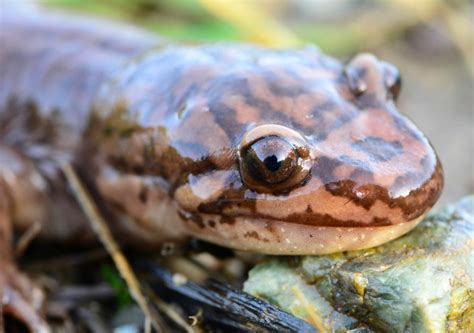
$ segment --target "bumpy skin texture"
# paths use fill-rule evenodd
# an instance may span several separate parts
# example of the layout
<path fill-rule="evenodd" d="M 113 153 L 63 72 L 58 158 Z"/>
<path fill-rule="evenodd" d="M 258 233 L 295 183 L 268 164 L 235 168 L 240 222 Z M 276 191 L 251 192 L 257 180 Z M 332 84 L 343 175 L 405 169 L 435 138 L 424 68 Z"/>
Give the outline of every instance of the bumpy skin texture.
<path fill-rule="evenodd" d="M 2 82 L 0 135 L 3 145 L 15 148 L 35 163 L 40 177 L 53 186 L 60 178 L 54 166 L 64 160 L 72 161 L 84 179 L 98 193 L 99 199 L 116 220 L 118 233 L 126 234 L 129 241 L 151 244 L 192 235 L 234 247 L 272 253 L 317 253 L 314 249 L 305 250 L 304 235 L 310 230 L 324 234 L 339 230 L 389 230 L 391 226 L 402 227 L 404 233 L 436 202 L 442 187 L 442 170 L 435 154 L 426 138 L 409 120 L 398 112 L 394 102 L 400 89 L 395 68 L 367 54 L 358 55 L 346 66 L 311 47 L 296 50 L 271 50 L 255 46 L 232 44 L 189 46 L 161 44 L 146 35 L 122 34 L 112 29 L 93 30 L 98 26 L 54 18 L 5 20 L 0 75 Z M 53 203 L 40 220 L 58 220 Z M 49 237 L 72 235 L 68 230 L 54 235 L 61 225 L 57 228 L 46 228 Z M 290 247 L 285 245 L 285 227 L 291 228 Z M 84 234 L 81 222 L 76 222 L 76 234 Z M 331 242 L 337 242 L 338 234 L 329 237 Z"/>

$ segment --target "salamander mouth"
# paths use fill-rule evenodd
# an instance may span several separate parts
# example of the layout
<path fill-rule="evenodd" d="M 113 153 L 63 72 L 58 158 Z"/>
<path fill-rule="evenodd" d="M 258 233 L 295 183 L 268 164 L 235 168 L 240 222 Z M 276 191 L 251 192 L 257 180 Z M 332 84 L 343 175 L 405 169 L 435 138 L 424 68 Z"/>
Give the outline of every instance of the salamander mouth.
<path fill-rule="evenodd" d="M 249 218 L 266 220 L 274 222 L 281 222 L 299 225 L 311 226 L 322 227 L 320 226 L 329 227 L 352 228 L 359 228 L 376 227 L 389 226 L 405 222 L 402 218 L 400 218 L 393 220 L 387 217 L 374 217 L 370 220 L 364 221 L 360 221 L 355 219 L 343 220 L 335 218 L 328 214 L 319 214 L 313 212 L 309 213 L 293 213 L 284 218 L 279 219 L 263 215 L 255 217 L 255 216 Z M 424 214 L 423 212 L 412 219 Z M 227 218 L 227 220 L 231 220 L 231 218 Z M 234 220 L 236 217 L 232 217 Z"/>
<path fill-rule="evenodd" d="M 301 224 L 271 219 L 243 217 L 236 217 L 231 220 L 222 219 L 219 215 L 203 214 L 198 221 L 192 220 L 187 220 L 187 229 L 192 236 L 228 247 L 240 250 L 276 255 L 309 255 L 326 254 L 338 252 L 364 249 L 374 247 L 399 237 L 411 230 L 422 220 L 422 216 L 408 222 L 385 226 L 346 227 L 334 226 L 320 226 Z"/>

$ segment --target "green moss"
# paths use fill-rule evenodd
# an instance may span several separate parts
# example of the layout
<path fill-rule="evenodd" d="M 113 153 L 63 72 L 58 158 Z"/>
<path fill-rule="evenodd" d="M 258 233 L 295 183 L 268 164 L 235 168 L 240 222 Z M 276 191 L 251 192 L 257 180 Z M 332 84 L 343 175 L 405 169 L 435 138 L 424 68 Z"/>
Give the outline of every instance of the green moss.
<path fill-rule="evenodd" d="M 106 282 L 114 291 L 117 299 L 117 303 L 121 309 L 126 307 L 133 303 L 132 298 L 129 292 L 126 284 L 115 267 L 108 265 L 103 265 L 101 268 L 101 273 L 102 277 Z"/>

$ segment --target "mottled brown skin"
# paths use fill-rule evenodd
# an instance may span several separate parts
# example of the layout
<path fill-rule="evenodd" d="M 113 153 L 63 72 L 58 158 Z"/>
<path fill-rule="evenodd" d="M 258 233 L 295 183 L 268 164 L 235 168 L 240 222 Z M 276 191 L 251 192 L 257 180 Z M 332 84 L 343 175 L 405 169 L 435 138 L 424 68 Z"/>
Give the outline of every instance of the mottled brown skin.
<path fill-rule="evenodd" d="M 234 248 L 274 254 L 317 254 L 375 246 L 399 236 L 413 228 L 439 197 L 443 182 L 442 168 L 427 139 L 407 118 L 399 113 L 395 103 L 401 88 L 397 69 L 369 54 L 358 55 L 345 65 L 311 47 L 294 50 L 272 50 L 256 46 L 233 44 L 190 46 L 163 43 L 146 34 L 77 19 L 42 15 L 21 18 L 8 16 L 1 21 L 0 78 L 0 255 L 0 266 L 9 267 L 9 230 L 12 222 L 20 231 L 39 221 L 42 226 L 41 236 L 47 239 L 88 242 L 94 238 L 83 215 L 69 193 L 58 165 L 70 161 L 96 196 L 119 239 L 131 245 L 151 248 L 167 240 L 181 240 L 193 236 Z M 0 271 L 0 290 L 16 290 Z M 11 303 L 4 305 L 7 311 L 18 315 L 18 308 Z"/>
<path fill-rule="evenodd" d="M 95 102 L 100 112 L 96 113 L 93 146 L 106 154 L 102 156 L 117 173 L 160 178 L 167 183 L 167 195 L 175 201 L 183 216 L 196 221 L 203 214 L 217 215 L 216 220 L 224 218 L 229 222 L 240 216 L 318 226 L 357 227 L 388 226 L 411 221 L 423 215 L 437 200 L 442 184 L 441 167 L 427 140 L 414 125 L 397 111 L 392 95 L 384 83 L 384 65 L 371 55 L 360 55 L 346 66 L 309 48 L 297 51 L 278 51 L 243 45 L 212 45 L 198 47 L 174 46 L 146 54 L 115 77 L 112 84 L 107 84 Z M 297 132 L 309 153 L 310 171 L 300 181 L 283 187 L 278 184 L 264 184 L 256 189 L 245 179 L 242 167 L 245 160 L 239 150 L 243 137 L 253 129 L 268 124 L 281 125 L 273 134 L 286 138 L 285 127 Z M 367 86 L 361 94 L 353 90 L 347 69 L 359 72 L 359 79 Z M 146 76 L 136 75 L 143 70 Z"/>

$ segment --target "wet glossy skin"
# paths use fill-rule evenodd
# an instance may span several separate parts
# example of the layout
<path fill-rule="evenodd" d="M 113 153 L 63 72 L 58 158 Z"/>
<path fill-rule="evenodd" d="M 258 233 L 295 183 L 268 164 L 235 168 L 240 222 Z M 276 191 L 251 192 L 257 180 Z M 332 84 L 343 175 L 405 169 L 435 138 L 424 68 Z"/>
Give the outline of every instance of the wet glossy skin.
<path fill-rule="evenodd" d="M 237 247 L 247 248 L 246 241 L 263 243 L 264 252 L 305 252 L 306 244 L 291 245 L 291 249 L 281 244 L 284 234 L 272 238 L 260 236 L 277 220 L 292 224 L 323 227 L 358 228 L 399 225 L 419 218 L 436 202 L 442 186 L 442 171 L 436 156 L 423 134 L 407 119 L 397 111 L 394 100 L 398 94 L 399 84 L 392 66 L 381 62 L 371 55 L 359 55 L 345 66 L 311 48 L 293 51 L 278 51 L 241 45 L 214 45 L 198 47 L 170 47 L 145 54 L 115 77 L 112 84 L 106 85 L 96 101 L 97 115 L 102 128 L 94 131 L 108 134 L 100 137 L 93 145 L 104 145 L 105 158 L 116 172 L 144 177 L 159 177 L 166 185 L 166 193 L 177 206 L 180 217 L 186 221 L 185 228 L 198 236 L 225 244 L 232 240 Z M 288 158 L 289 169 L 273 179 L 265 164 L 266 156 L 271 161 L 282 163 Z M 239 232 L 240 223 L 265 221 L 265 225 Z M 232 226 L 234 232 L 215 230 L 223 225 Z M 248 146 L 259 151 L 248 154 Z"/>
<path fill-rule="evenodd" d="M 324 253 L 371 246 L 387 241 L 411 229 L 436 201 L 442 189 L 442 170 L 434 152 L 424 135 L 405 117 L 399 113 L 395 104 L 400 88 L 398 73 L 394 67 L 368 54 L 358 55 L 345 65 L 311 47 L 294 50 L 272 50 L 254 46 L 231 44 L 193 46 L 163 45 L 152 49 L 148 36 L 123 37 L 119 34 L 104 33 L 100 43 L 78 24 L 74 33 L 65 33 L 63 39 L 40 33 L 46 25 L 60 35 L 69 26 L 59 21 L 34 28 L 38 35 L 34 42 L 17 44 L 15 36 L 9 40 L 10 50 L 2 58 L 2 79 L 5 84 L 1 98 L 3 119 L 19 117 L 19 110 L 38 117 L 33 121 L 20 121 L 0 132 L 6 145 L 33 159 L 41 178 L 58 183 L 54 165 L 64 159 L 72 161 L 83 178 L 99 195 L 99 200 L 111 215 L 118 235 L 133 244 L 156 244 L 169 239 L 179 240 L 191 235 L 227 246 L 266 253 L 285 254 Z M 72 232 L 50 228 L 46 236 L 54 238 L 85 234 L 86 227 L 77 221 Z M 44 131 L 46 123 L 57 134 L 54 139 L 47 135 L 38 142 L 30 133 Z M 31 23 L 24 26 L 12 24 L 12 35 L 32 30 Z M 37 159 L 31 151 L 41 144 L 47 153 Z M 54 211 L 46 190 L 42 199 Z"/>
<path fill-rule="evenodd" d="M 161 42 L 154 37 L 130 28 L 79 19 L 46 15 L 1 14 L 0 28 L 0 332 L 5 313 L 18 318 L 35 332 L 49 332 L 38 311 L 42 295 L 15 267 L 11 250 L 12 226 L 20 231 L 40 223 L 40 239 L 87 244 L 96 239 L 86 219 L 73 198 L 59 166 L 66 161 L 72 163 L 100 206 L 117 238 L 124 244 L 153 250 L 165 241 L 184 241 L 193 236 L 232 248 L 272 254 L 318 254 L 372 247 L 398 237 L 413 228 L 438 199 L 443 185 L 442 168 L 427 139 L 409 120 L 399 113 L 395 104 L 400 90 L 400 80 L 396 68 L 367 54 L 358 55 L 345 65 L 311 47 L 294 50 L 272 50 L 255 46 L 232 44 L 181 46 Z"/>

